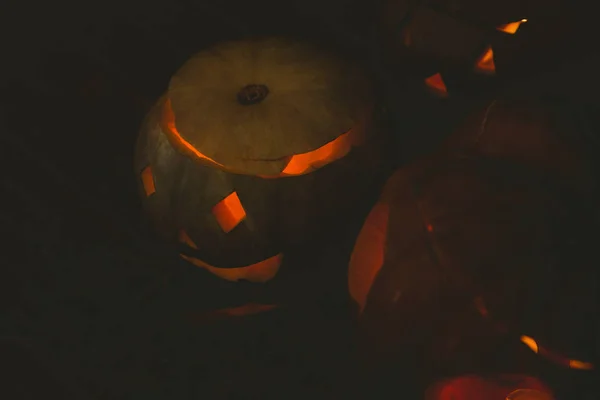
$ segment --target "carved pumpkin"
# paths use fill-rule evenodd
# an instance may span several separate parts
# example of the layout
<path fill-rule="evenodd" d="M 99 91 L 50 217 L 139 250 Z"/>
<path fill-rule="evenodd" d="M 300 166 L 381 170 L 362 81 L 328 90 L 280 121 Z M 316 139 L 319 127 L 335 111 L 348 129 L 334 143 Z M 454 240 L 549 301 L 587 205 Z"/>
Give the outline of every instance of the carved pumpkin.
<path fill-rule="evenodd" d="M 343 228 L 343 222 L 356 206 L 357 201 L 372 185 L 379 159 L 373 155 L 375 130 L 372 121 L 373 105 L 369 81 L 357 66 L 304 43 L 281 39 L 260 39 L 223 43 L 193 56 L 171 79 L 167 92 L 150 112 L 142 128 L 136 150 L 135 167 L 144 206 L 161 233 L 170 240 L 182 242 L 185 259 L 227 280 L 268 281 L 276 275 L 282 261 L 284 250 L 310 241 L 314 243 Z"/>
<path fill-rule="evenodd" d="M 597 147 L 589 136 L 595 115 L 586 115 L 586 105 L 562 100 L 556 94 L 549 102 L 521 95 L 517 97 L 494 100 L 471 118 L 449 143 L 457 152 L 468 147 L 473 154 L 520 166 L 523 170 L 521 177 L 515 175 L 514 182 L 528 175 L 532 181 L 531 188 L 545 194 L 537 208 L 547 208 L 546 229 L 524 242 L 535 248 L 537 255 L 528 265 L 504 267 L 503 277 L 499 279 L 495 271 L 489 274 L 478 273 L 480 298 L 477 307 L 482 315 L 497 326 L 502 326 L 532 351 L 556 366 L 582 371 L 593 370 L 598 362 L 596 326 L 599 322 L 597 289 L 600 276 L 597 271 L 597 256 L 594 250 L 598 239 L 597 200 L 598 167 L 594 160 Z"/>
<path fill-rule="evenodd" d="M 566 298 L 547 298 L 556 292 L 543 293 L 541 274 L 561 276 L 572 270 L 581 270 L 596 260 L 585 236 L 598 229 L 588 223 L 594 180 L 585 144 L 576 134 L 575 125 L 560 108 L 529 99 L 497 99 L 482 110 L 473 114 L 437 154 L 408 168 L 397 171 L 388 182 L 379 201 L 366 220 L 356 242 L 349 266 L 349 291 L 359 309 L 364 345 L 375 354 L 392 358 L 399 352 L 417 352 L 417 357 L 455 362 L 469 351 L 480 354 L 491 351 L 507 335 L 513 335 L 515 343 L 525 326 L 547 338 L 562 338 L 553 344 L 574 354 L 577 347 L 589 349 L 579 355 L 593 355 L 594 336 L 585 324 L 596 318 L 592 313 L 596 303 L 590 282 L 569 280 L 582 291 L 575 319 L 551 309 L 564 322 L 553 323 L 552 331 L 544 332 L 538 314 L 545 313 L 544 304 L 572 304 L 567 297 L 574 293 L 559 292 Z M 496 316 L 494 323 L 472 317 L 476 295 L 489 302 L 489 309 L 479 307 L 480 314 Z"/>
<path fill-rule="evenodd" d="M 468 0 L 453 1 L 445 0 L 426 1 L 388 0 L 383 8 L 383 20 L 382 39 L 392 58 L 399 60 L 400 64 L 425 80 L 425 85 L 438 95 L 446 96 L 448 91 L 479 91 L 486 87 L 486 77 L 497 75 L 497 66 L 501 72 L 514 73 L 513 64 L 517 63 L 520 68 L 524 66 L 512 55 L 518 53 L 521 58 L 524 52 L 516 50 L 524 47 L 526 51 L 535 53 L 540 44 L 522 40 L 522 27 L 532 25 L 537 29 L 550 32 L 556 31 L 556 23 L 549 23 L 549 16 L 560 15 L 562 0 L 555 0 L 544 2 L 537 0 L 480 2 Z"/>

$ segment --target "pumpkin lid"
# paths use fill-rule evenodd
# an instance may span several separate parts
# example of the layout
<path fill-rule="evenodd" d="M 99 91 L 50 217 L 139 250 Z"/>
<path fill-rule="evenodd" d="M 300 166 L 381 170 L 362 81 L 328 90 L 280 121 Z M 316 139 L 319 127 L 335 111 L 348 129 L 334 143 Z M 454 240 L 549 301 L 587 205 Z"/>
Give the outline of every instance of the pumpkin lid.
<path fill-rule="evenodd" d="M 232 170 L 247 173 L 279 173 L 291 156 L 308 152 L 320 147 L 352 129 L 358 129 L 370 109 L 369 86 L 363 74 L 354 66 L 308 44 L 291 40 L 271 38 L 239 41 L 223 43 L 195 55 L 171 78 L 168 95 L 178 133 L 201 154 Z"/>

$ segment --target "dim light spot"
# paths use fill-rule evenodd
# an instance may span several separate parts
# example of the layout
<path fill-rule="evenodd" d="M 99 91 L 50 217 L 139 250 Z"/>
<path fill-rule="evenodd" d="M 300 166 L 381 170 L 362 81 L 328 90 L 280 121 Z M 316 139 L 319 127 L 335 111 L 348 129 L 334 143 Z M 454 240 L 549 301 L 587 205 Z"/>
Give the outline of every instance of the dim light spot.
<path fill-rule="evenodd" d="M 250 303 L 241 306 L 223 309 L 218 310 L 217 313 L 222 314 L 227 316 L 238 317 L 256 314 L 267 311 L 277 308 L 277 305 L 263 304 Z"/>
<path fill-rule="evenodd" d="M 149 196 L 155 193 L 156 191 L 153 173 L 151 168 L 152 167 L 148 166 L 142 170 L 141 175 L 141 179 L 142 183 L 146 196 Z"/>
<path fill-rule="evenodd" d="M 474 301 L 476 309 L 477 309 L 481 316 L 485 317 L 489 317 L 489 312 L 482 297 L 476 297 Z"/>
<path fill-rule="evenodd" d="M 360 136 L 357 130 L 350 130 L 328 143 L 315 150 L 305 153 L 293 155 L 280 175 L 285 176 L 293 176 L 305 174 L 313 171 L 325 165 L 344 157 L 351 149 L 353 145 L 357 144 L 360 139 Z"/>
<path fill-rule="evenodd" d="M 242 205 L 236 192 L 233 192 L 213 207 L 212 212 L 224 232 L 227 233 L 231 231 L 245 219 L 246 213 Z"/>
<path fill-rule="evenodd" d="M 505 24 L 501 25 L 496 28 L 499 31 L 504 32 L 510 34 L 515 34 L 519 28 L 523 23 L 527 22 L 527 19 L 522 19 L 522 20 Z"/>
<path fill-rule="evenodd" d="M 362 312 L 366 304 L 367 297 L 373 283 L 384 262 L 386 237 L 388 227 L 389 211 L 389 207 L 386 203 L 378 202 L 369 214 L 357 238 L 351 257 L 349 265 L 348 278 L 349 291 L 351 296 L 358 304 L 361 312 Z"/>
<path fill-rule="evenodd" d="M 433 225 L 432 224 L 428 224 L 426 228 L 429 233 L 430 231 L 430 233 L 434 231 Z"/>
<path fill-rule="evenodd" d="M 220 167 L 224 167 L 223 165 L 208 157 L 203 154 L 190 143 L 184 139 L 177 129 L 175 122 L 175 116 L 172 108 L 170 99 L 166 99 L 163 109 L 163 117 L 162 122 L 164 129 L 168 134 L 167 136 L 173 145 L 186 153 L 190 153 L 199 159 L 209 163 Z"/>
<path fill-rule="evenodd" d="M 179 255 L 187 261 L 198 267 L 205 269 L 211 273 L 225 280 L 232 281 L 246 280 L 250 282 L 261 283 L 267 282 L 275 277 L 283 260 L 283 254 L 280 253 L 274 256 L 254 264 L 248 266 L 233 268 L 219 268 L 211 265 L 196 258 L 181 254 Z M 183 243 L 197 250 L 197 245 L 194 243 L 186 232 L 182 230 L 179 235 L 179 240 Z"/>
<path fill-rule="evenodd" d="M 183 230 L 182 229 L 179 233 L 179 240 L 183 243 L 187 245 L 192 248 L 196 249 L 197 250 L 198 249 L 196 244 L 192 240 L 187 233 Z"/>
<path fill-rule="evenodd" d="M 495 69 L 494 54 L 492 49 L 490 45 L 486 49 L 476 62 L 475 69 L 477 72 L 487 74 L 495 74 L 496 68 Z"/>
<path fill-rule="evenodd" d="M 248 303 L 240 306 L 214 310 L 197 315 L 192 315 L 192 319 L 197 322 L 204 323 L 216 319 L 234 317 L 233 318 L 253 315 L 273 310 L 280 307 L 279 305 L 273 304 Z"/>
<path fill-rule="evenodd" d="M 534 339 L 528 336 L 523 335 L 523 336 L 520 337 L 521 342 L 528 346 L 533 352 L 537 354 L 539 350 L 538 344 L 537 343 Z"/>
<path fill-rule="evenodd" d="M 403 37 L 403 42 L 404 46 L 409 47 L 412 45 L 412 35 L 410 30 L 408 29 L 407 29 L 404 34 Z"/>
<path fill-rule="evenodd" d="M 586 370 L 590 370 L 594 369 L 594 367 L 592 363 L 575 360 L 569 360 L 569 367 L 573 369 Z"/>
<path fill-rule="evenodd" d="M 444 97 L 448 96 L 447 88 L 440 73 L 437 73 L 425 79 L 426 86 L 439 96 Z"/>

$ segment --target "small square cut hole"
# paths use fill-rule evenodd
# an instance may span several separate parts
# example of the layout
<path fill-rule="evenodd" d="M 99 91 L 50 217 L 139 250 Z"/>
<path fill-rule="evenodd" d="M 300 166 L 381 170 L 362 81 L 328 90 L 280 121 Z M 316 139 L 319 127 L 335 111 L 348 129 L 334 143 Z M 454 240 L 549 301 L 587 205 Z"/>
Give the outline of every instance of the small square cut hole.
<path fill-rule="evenodd" d="M 150 166 L 146 166 L 142 171 L 141 174 L 141 179 L 142 183 L 146 196 L 150 196 L 156 192 L 156 189 L 152 170 Z"/>
<path fill-rule="evenodd" d="M 236 192 L 233 192 L 227 196 L 213 207 L 212 212 L 221 227 L 226 234 L 233 229 L 246 218 L 246 213 L 242 205 Z"/>

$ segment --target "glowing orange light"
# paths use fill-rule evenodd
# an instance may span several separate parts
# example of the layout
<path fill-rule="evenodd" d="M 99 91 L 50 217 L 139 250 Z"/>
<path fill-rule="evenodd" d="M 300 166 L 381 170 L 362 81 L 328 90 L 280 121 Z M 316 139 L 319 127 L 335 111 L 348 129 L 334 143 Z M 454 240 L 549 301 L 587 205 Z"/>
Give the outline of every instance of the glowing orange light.
<path fill-rule="evenodd" d="M 227 196 L 213 207 L 212 212 L 221 227 L 225 233 L 229 232 L 245 219 L 246 213 L 242 205 L 236 192 L 233 192 Z"/>
<path fill-rule="evenodd" d="M 283 176 L 292 176 L 305 174 L 341 158 L 345 156 L 351 149 L 357 140 L 357 135 L 354 130 L 350 130 L 328 143 L 315 150 L 305 153 L 293 155 L 281 174 Z"/>
<path fill-rule="evenodd" d="M 477 61 L 474 69 L 478 72 L 488 74 L 494 74 L 496 70 L 495 65 L 494 58 L 494 54 L 490 45 L 482 55 Z"/>
<path fill-rule="evenodd" d="M 521 342 L 522 342 L 530 348 L 533 352 L 538 353 L 539 349 L 537 342 L 532 338 L 524 335 L 520 337 Z"/>
<path fill-rule="evenodd" d="M 569 367 L 573 369 L 587 370 L 591 370 L 595 368 L 594 367 L 592 363 L 575 360 L 569 360 Z"/>
<path fill-rule="evenodd" d="M 302 175 L 313 171 L 323 166 L 344 157 L 351 150 L 352 146 L 359 145 L 363 138 L 361 131 L 352 129 L 326 144 L 315 150 L 291 156 L 285 168 L 281 173 L 274 175 L 258 175 L 263 178 L 277 178 L 281 177 Z M 176 127 L 174 113 L 172 109 L 170 99 L 166 99 L 163 109 L 163 117 L 162 122 L 163 128 L 172 145 L 184 152 L 192 155 L 199 159 L 222 168 L 224 170 L 230 170 L 230 169 L 207 156 L 203 154 L 190 143 L 184 139 Z"/>
<path fill-rule="evenodd" d="M 141 179 L 142 183 L 146 196 L 149 196 L 155 193 L 156 191 L 154 179 L 151 167 L 147 166 L 142 170 L 141 175 Z"/>
<path fill-rule="evenodd" d="M 510 34 L 515 34 L 519 28 L 521 24 L 527 22 L 527 19 L 522 19 L 522 20 L 501 25 L 496 28 L 497 30 Z"/>
<path fill-rule="evenodd" d="M 185 152 L 190 153 L 200 159 L 218 166 L 222 167 L 224 166 L 203 154 L 199 151 L 191 144 L 183 138 L 176 128 L 174 111 L 173 113 L 170 99 L 166 99 L 163 109 L 163 118 L 162 122 L 166 135 L 174 146 Z"/>
<path fill-rule="evenodd" d="M 366 220 L 357 238 L 355 246 L 350 259 L 348 275 L 348 282 L 350 295 L 358 303 L 361 313 L 365 306 L 368 294 L 375 279 L 384 262 L 386 237 L 388 227 L 389 211 L 389 207 L 386 203 L 378 202 L 371 211 Z"/>
<path fill-rule="evenodd" d="M 279 254 L 262 261 L 248 266 L 233 268 L 221 268 L 215 267 L 196 258 L 180 254 L 182 258 L 198 267 L 203 268 L 221 278 L 230 281 L 238 281 L 242 279 L 252 282 L 259 283 L 264 283 L 274 278 L 278 271 L 284 256 Z M 196 245 L 183 229 L 179 235 L 179 240 L 183 243 L 197 250 Z"/>
<path fill-rule="evenodd" d="M 440 73 L 437 73 L 425 79 L 425 85 L 429 88 L 435 93 L 440 96 L 444 97 L 448 95 L 446 86 L 444 82 Z"/>
<path fill-rule="evenodd" d="M 569 359 L 549 349 L 539 346 L 536 341 L 532 338 L 528 336 L 521 336 L 521 341 L 525 344 L 534 352 L 555 363 L 572 369 L 589 370 L 594 369 L 594 365 L 591 363 L 577 360 Z"/>

